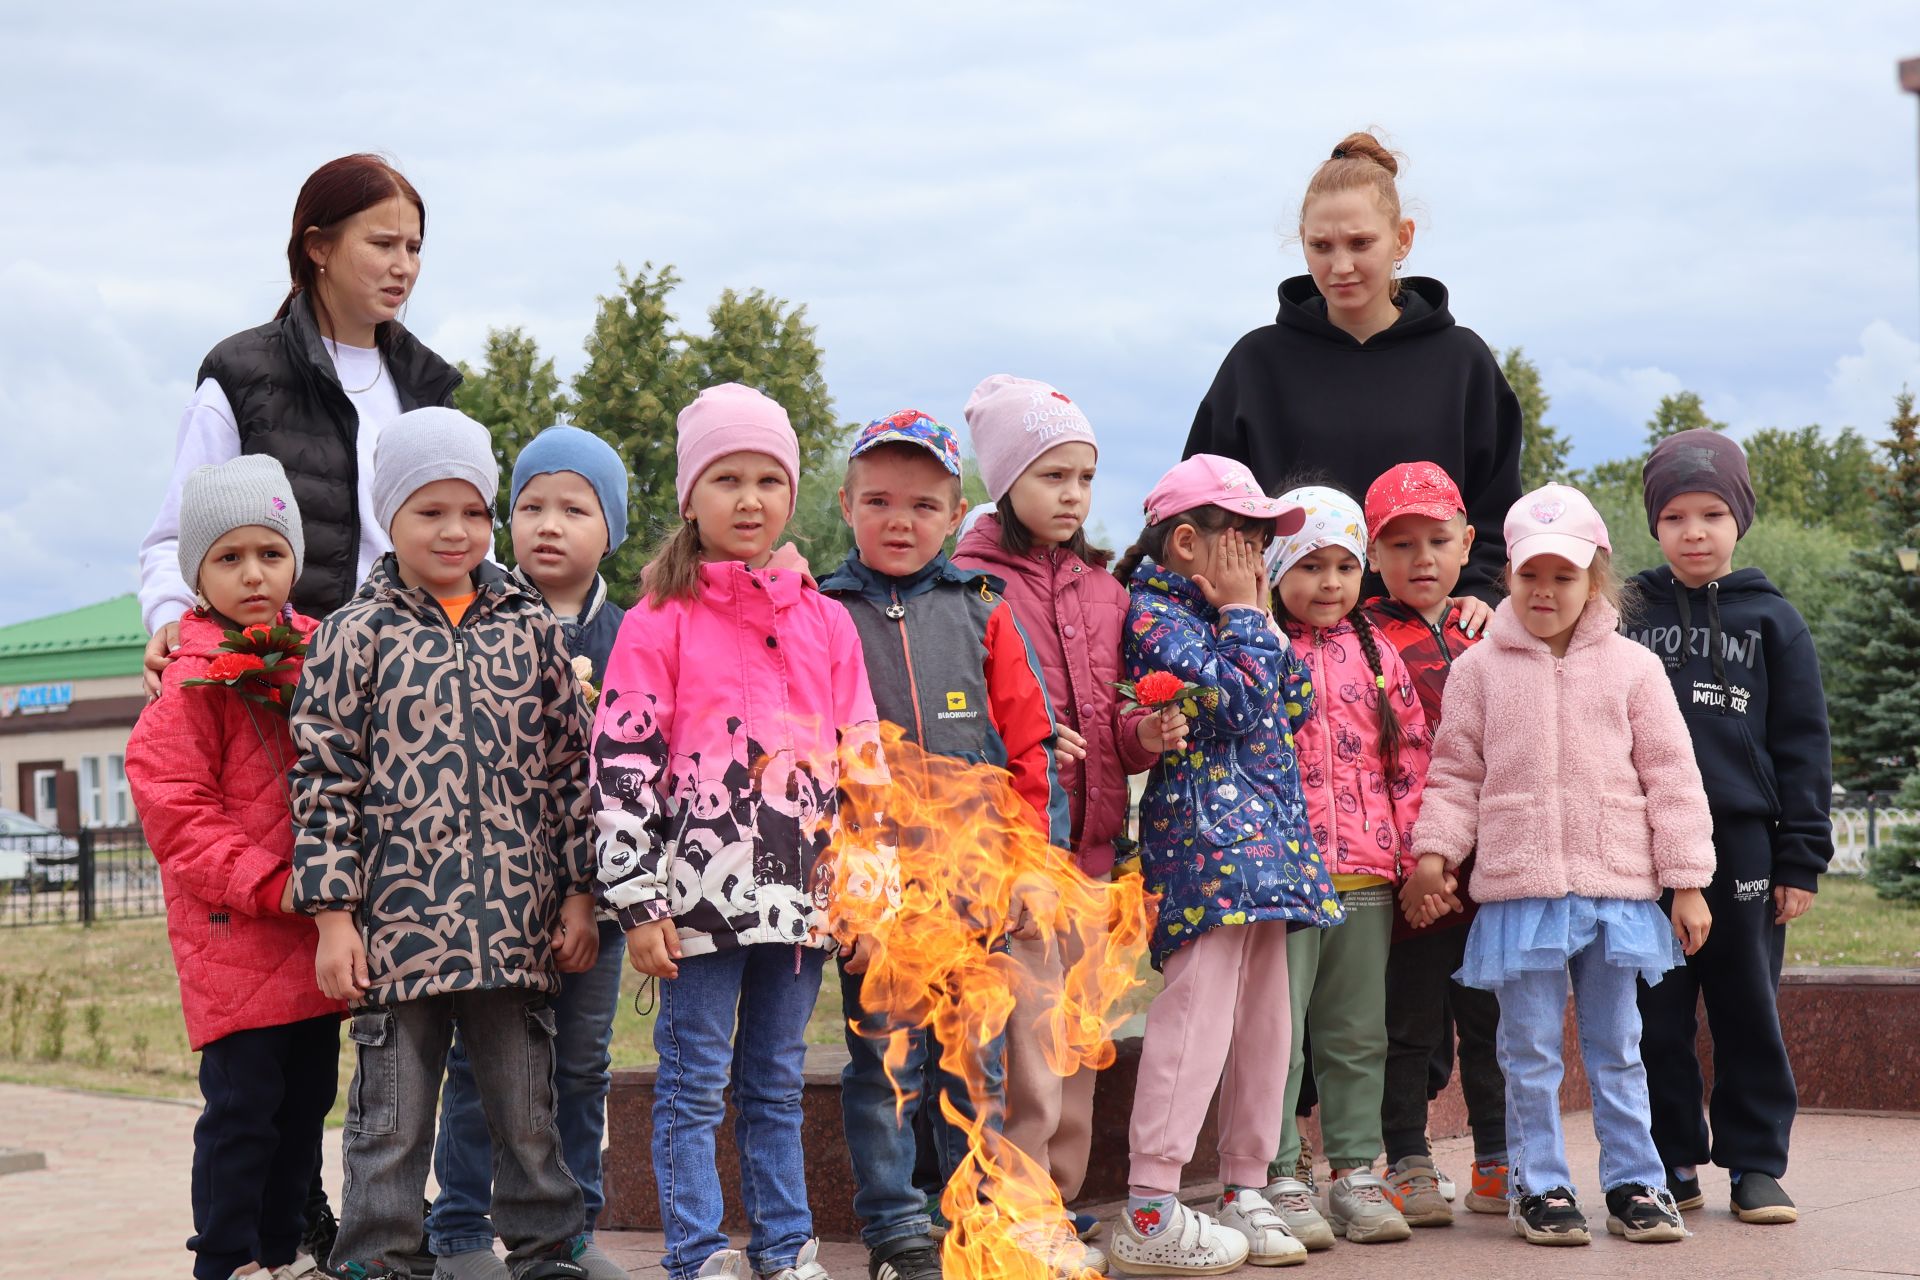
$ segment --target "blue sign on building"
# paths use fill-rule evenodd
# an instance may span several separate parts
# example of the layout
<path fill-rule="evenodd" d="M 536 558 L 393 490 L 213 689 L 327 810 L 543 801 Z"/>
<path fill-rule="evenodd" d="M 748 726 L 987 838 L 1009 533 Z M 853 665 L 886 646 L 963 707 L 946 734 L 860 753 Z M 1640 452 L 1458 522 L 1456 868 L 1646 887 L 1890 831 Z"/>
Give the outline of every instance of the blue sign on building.
<path fill-rule="evenodd" d="M 46 714 L 63 712 L 69 709 L 73 700 L 73 687 L 71 682 L 64 683 L 32 685 L 9 689 L 0 689 L 0 716 Z"/>

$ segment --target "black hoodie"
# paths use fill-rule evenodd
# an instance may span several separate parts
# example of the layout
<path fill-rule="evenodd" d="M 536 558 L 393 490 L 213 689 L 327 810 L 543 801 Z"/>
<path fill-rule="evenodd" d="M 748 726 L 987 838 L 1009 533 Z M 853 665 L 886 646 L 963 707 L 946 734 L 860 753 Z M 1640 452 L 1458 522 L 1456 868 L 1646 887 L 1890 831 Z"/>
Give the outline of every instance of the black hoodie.
<path fill-rule="evenodd" d="M 1687 589 L 1664 564 L 1633 579 L 1640 593 L 1638 615 L 1627 634 L 1663 659 L 1690 730 L 1709 801 L 1716 815 L 1768 818 L 1774 822 L 1773 883 L 1814 891 L 1832 855 L 1830 810 L 1832 775 L 1828 724 L 1818 657 L 1806 622 L 1759 568 L 1740 569 L 1701 588 Z"/>
<path fill-rule="evenodd" d="M 1522 436 L 1518 403 L 1485 342 L 1450 316 L 1445 285 L 1426 277 L 1403 280 L 1401 314 L 1393 325 L 1362 344 L 1328 320 L 1326 303 L 1308 275 L 1281 284 L 1277 323 L 1246 334 L 1229 352 L 1196 415 L 1184 455 L 1207 451 L 1244 461 L 1270 493 L 1298 469 L 1320 470 L 1359 501 L 1379 474 L 1398 463 L 1430 460 L 1449 472 L 1464 496 L 1477 539 L 1458 589 L 1495 603 L 1505 554 L 1502 528 L 1508 509 L 1520 496 L 1519 463 Z"/>

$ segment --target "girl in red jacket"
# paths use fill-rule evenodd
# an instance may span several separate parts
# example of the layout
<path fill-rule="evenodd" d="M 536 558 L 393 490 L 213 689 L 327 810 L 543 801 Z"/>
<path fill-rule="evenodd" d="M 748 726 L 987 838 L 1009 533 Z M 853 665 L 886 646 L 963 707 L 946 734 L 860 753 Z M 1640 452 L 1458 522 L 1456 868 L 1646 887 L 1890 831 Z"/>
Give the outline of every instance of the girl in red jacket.
<path fill-rule="evenodd" d="M 206 1105 L 195 1129 L 192 1189 L 196 1280 L 224 1280 L 252 1262 L 276 1277 L 292 1274 L 326 1114 L 335 1100 L 341 1005 L 323 996 L 315 982 L 316 933 L 312 921 L 293 913 L 290 889 L 292 836 L 286 778 L 294 756 L 284 704 L 294 673 L 233 685 L 187 685 L 189 681 L 226 678 L 249 662 L 221 649 L 226 631 L 288 625 L 304 640 L 316 624 L 286 603 L 302 567 L 304 546 L 299 513 L 281 463 L 261 454 L 196 469 L 183 484 L 178 566 L 198 605 L 180 620 L 180 646 L 165 673 L 162 695 L 144 711 L 129 740 L 126 762 L 130 787 L 162 874 L 170 934 L 190 1043 L 201 1055 L 199 1079 Z"/>
<path fill-rule="evenodd" d="M 1652 1135 L 1635 983 L 1655 984 L 1677 963 L 1676 940 L 1691 955 L 1705 940 L 1712 920 L 1701 890 L 1713 877 L 1712 821 L 1687 728 L 1659 657 L 1619 633 L 1618 590 L 1605 523 L 1581 492 L 1556 483 L 1521 497 L 1504 520 L 1511 597 L 1498 607 L 1484 641 L 1455 662 L 1416 837 L 1420 858 L 1401 899 L 1417 927 L 1458 906 L 1455 873 L 1470 851 L 1477 856 L 1471 887 L 1478 903 L 1458 981 L 1498 994 L 1497 1052 L 1506 1082 L 1512 1225 L 1529 1244 L 1582 1246 L 1590 1241 L 1564 1148 L 1558 1104 L 1565 1005 L 1571 986 L 1592 1102 L 1609 1231 L 1635 1242 L 1678 1241 L 1685 1236 Z M 1672 890 L 1671 927 L 1659 907 L 1662 890 Z"/>
<path fill-rule="evenodd" d="M 1404 1240 L 1411 1232 L 1372 1166 L 1382 1147 L 1381 1114 L 1387 1047 L 1385 979 L 1394 908 L 1393 891 L 1411 860 L 1407 838 L 1419 807 L 1429 747 L 1424 713 L 1402 659 L 1359 608 L 1367 534 L 1362 509 L 1349 495 L 1330 487 L 1311 485 L 1290 490 L 1280 501 L 1305 510 L 1303 526 L 1271 544 L 1267 553 L 1277 617 L 1316 687 L 1314 711 L 1296 737 L 1302 787 L 1313 834 L 1346 914 L 1338 929 L 1295 931 L 1287 942 L 1294 1027 L 1310 1026 L 1324 1146 L 1332 1175 L 1323 1221 L 1304 1184 L 1292 1177 L 1300 1146 L 1295 1110 L 1304 1063 L 1302 1036 L 1294 1037 L 1287 1081 L 1286 1122 L 1267 1197 L 1308 1248 L 1327 1248 L 1336 1232 L 1359 1244 Z"/>
<path fill-rule="evenodd" d="M 995 373 L 977 385 L 964 409 L 982 480 L 998 508 L 961 536 L 954 563 L 994 574 L 1038 658 L 1058 731 L 1059 776 L 1069 804 L 1072 851 L 1079 867 L 1091 876 L 1106 878 L 1115 862 L 1115 841 L 1123 837 L 1129 803 L 1128 774 L 1146 771 L 1185 734 L 1184 716 L 1124 710 L 1114 683 L 1123 679 L 1120 652 L 1130 595 L 1123 584 L 1104 570 L 1111 554 L 1091 544 L 1084 530 L 1098 455 L 1093 429 L 1078 404 L 1045 382 Z M 1063 1079 L 1048 1066 L 1044 1047 L 1050 1009 L 1019 1004 L 1008 1022 L 1005 1136 L 1053 1177 L 1065 1203 L 1077 1198 L 1088 1167 L 1095 1072 L 1081 1068 Z M 1053 990 L 1077 956 L 1063 951 L 1055 938 L 1014 941 L 1012 950 L 1029 971 L 1050 978 L 1035 989 Z M 1091 1215 L 1076 1216 L 1076 1232 L 1086 1235 L 1099 1225 Z"/>

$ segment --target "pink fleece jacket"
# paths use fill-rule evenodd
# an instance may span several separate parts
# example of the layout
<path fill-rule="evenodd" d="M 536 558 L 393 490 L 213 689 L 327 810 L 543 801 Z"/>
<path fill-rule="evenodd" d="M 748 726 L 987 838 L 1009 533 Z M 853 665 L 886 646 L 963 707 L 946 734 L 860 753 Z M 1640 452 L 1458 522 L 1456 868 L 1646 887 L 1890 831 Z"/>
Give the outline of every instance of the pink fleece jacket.
<path fill-rule="evenodd" d="M 1443 714 L 1414 837 L 1416 850 L 1441 854 L 1455 868 L 1477 847 L 1472 892 L 1480 902 L 1572 896 L 1655 900 L 1663 888 L 1705 888 L 1715 871 L 1711 816 L 1686 726 L 1659 657 L 1618 633 L 1619 614 L 1598 598 L 1583 613 L 1562 659 L 1528 632 L 1509 601 L 1499 604 L 1485 641 L 1457 659 L 1444 694 Z"/>

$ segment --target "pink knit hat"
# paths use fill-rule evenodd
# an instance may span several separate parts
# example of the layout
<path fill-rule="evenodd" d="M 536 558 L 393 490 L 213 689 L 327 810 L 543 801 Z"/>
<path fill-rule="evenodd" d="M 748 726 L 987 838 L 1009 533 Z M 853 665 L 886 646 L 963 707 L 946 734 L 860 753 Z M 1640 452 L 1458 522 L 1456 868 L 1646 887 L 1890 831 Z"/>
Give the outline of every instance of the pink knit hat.
<path fill-rule="evenodd" d="M 677 452 L 676 497 L 681 512 L 685 510 L 689 494 L 702 473 L 716 460 L 733 452 L 752 451 L 770 456 L 784 468 L 797 499 L 799 460 L 798 444 L 787 413 L 779 404 L 754 389 L 735 383 L 726 383 L 704 389 L 677 417 Z"/>
<path fill-rule="evenodd" d="M 997 502 L 1026 469 L 1045 452 L 1065 442 L 1083 442 L 1098 449 L 1093 430 L 1084 413 L 1067 396 L 1045 382 L 996 373 L 979 382 L 963 409 L 981 478 L 991 498 Z"/>

